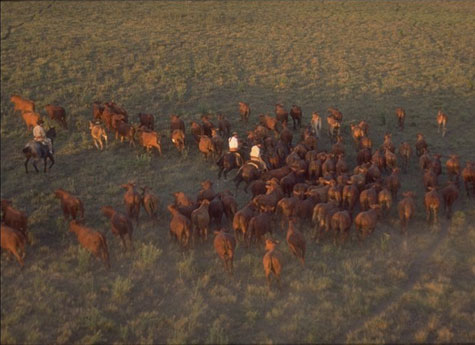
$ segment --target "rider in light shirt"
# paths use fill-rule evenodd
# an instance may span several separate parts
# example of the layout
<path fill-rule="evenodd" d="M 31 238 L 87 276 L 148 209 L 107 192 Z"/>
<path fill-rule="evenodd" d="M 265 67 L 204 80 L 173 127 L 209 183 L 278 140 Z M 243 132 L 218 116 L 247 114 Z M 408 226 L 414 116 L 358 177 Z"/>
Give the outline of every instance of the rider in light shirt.
<path fill-rule="evenodd" d="M 43 125 L 44 121 L 41 119 L 39 119 L 36 126 L 33 128 L 33 132 L 34 140 L 48 146 L 49 153 L 53 155 L 52 148 L 52 144 L 51 139 L 46 137 L 46 133 L 42 125 Z"/>

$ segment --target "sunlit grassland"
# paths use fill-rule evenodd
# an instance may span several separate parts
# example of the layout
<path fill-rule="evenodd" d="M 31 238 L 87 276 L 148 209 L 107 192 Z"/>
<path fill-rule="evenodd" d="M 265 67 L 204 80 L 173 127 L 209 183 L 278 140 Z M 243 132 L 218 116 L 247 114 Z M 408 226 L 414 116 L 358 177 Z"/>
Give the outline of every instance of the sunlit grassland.
<path fill-rule="evenodd" d="M 1 2 L 2 38 L 11 27 L 9 36 L 1 42 L 1 194 L 29 214 L 32 244 L 27 250 L 26 268 L 22 271 L 2 253 L 1 282 L 1 343 L 193 343 L 402 342 L 439 343 L 475 341 L 474 324 L 475 211 L 473 202 L 461 193 L 452 222 L 441 219 L 441 227 L 427 227 L 424 217 L 422 180 L 414 158 L 408 173 L 403 175 L 403 190 L 415 190 L 418 212 L 406 240 L 400 235 L 395 210 L 361 246 L 354 238 L 340 248 L 327 241 L 317 244 L 310 242 L 310 226 L 304 228 L 309 244 L 305 269 L 289 254 L 282 231 L 276 233 L 284 258 L 283 290 L 267 292 L 262 264 L 263 249 L 237 246 L 234 277 L 226 276 L 210 242 L 197 245 L 185 253 L 169 240 L 167 204 L 171 201 L 170 193 L 181 190 L 195 196 L 203 179 L 216 179 L 217 167 L 202 159 L 193 145 L 181 157 L 168 140 L 168 114 L 179 113 L 188 123 L 203 113 L 223 112 L 242 135 L 249 128 L 238 122 L 237 101 L 244 100 L 252 105 L 251 123 L 255 123 L 258 113 L 272 112 L 275 102 L 302 105 L 305 123 L 313 110 L 325 114 L 327 106 L 336 106 L 344 113 L 344 133 L 348 135 L 348 122 L 365 118 L 370 124 L 370 136 L 378 146 L 384 133 L 391 130 L 395 144 L 407 139 L 413 145 L 417 131 L 425 134 L 431 150 L 442 154 L 459 153 L 462 161 L 474 160 L 473 112 L 475 108 L 474 75 L 474 5 L 471 1 L 409 2 L 276 2 L 58 2 L 34 17 L 48 2 Z M 87 129 L 93 100 L 113 100 L 126 108 L 133 118 L 139 112 L 153 113 L 162 136 L 164 157 L 148 156 L 141 150 L 112 140 L 104 152 L 95 151 Z M 55 144 L 57 162 L 48 174 L 25 174 L 21 149 L 30 136 L 8 99 L 13 92 L 35 100 L 38 108 L 55 101 L 67 109 L 70 131 L 59 130 Z M 160 222 L 154 227 L 144 215 L 134 234 L 136 251 L 125 254 L 118 240 L 112 236 L 99 207 L 107 204 L 123 209 L 121 183 L 131 180 L 150 186 L 161 199 Z M 60 187 L 77 194 L 85 203 L 87 224 L 107 233 L 112 266 L 110 273 L 82 249 L 68 229 L 52 191 Z M 440 107 L 449 115 L 447 138 L 438 137 L 434 117 Z M 396 130 L 394 108 L 402 105 L 407 111 L 406 129 L 402 133 Z M 234 189 L 230 181 L 215 181 L 216 190 Z M 346 141 L 349 162 L 354 163 L 354 154 L 349 137 Z M 240 207 L 249 199 L 241 191 L 238 195 Z M 326 136 L 321 143 L 322 149 L 331 147 Z"/>

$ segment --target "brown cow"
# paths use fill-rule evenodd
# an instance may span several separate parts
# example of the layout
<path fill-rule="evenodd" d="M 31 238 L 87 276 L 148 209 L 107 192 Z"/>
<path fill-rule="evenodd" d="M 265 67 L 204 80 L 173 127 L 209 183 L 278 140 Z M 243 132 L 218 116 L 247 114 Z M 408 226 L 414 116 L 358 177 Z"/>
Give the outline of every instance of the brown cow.
<path fill-rule="evenodd" d="M 458 186 L 459 182 L 460 170 L 460 164 L 459 157 L 460 156 L 456 155 L 451 154 L 453 155 L 449 155 L 449 160 L 447 160 L 446 165 L 447 173 L 450 181 L 452 181 L 455 176 L 455 181 Z"/>
<path fill-rule="evenodd" d="M 139 113 L 137 116 L 139 120 L 140 124 L 140 126 L 144 126 L 146 128 L 153 131 L 154 129 L 154 116 L 151 114 Z"/>
<path fill-rule="evenodd" d="M 350 181 L 347 181 L 348 184 L 343 187 L 342 194 L 342 206 L 352 212 L 359 198 L 359 191 L 357 187 Z"/>
<path fill-rule="evenodd" d="M 471 183 L 472 190 L 472 194 L 474 194 L 475 196 L 475 167 L 474 163 L 470 162 L 466 162 L 466 166 L 465 167 L 462 171 L 462 175 L 464 182 L 465 189 L 468 197 L 470 198 L 470 185 Z"/>
<path fill-rule="evenodd" d="M 209 118 L 210 115 L 205 115 L 205 114 L 201 116 L 203 132 L 205 136 L 206 135 L 210 137 L 212 136 L 212 129 L 217 127 L 211 122 L 211 121 Z"/>
<path fill-rule="evenodd" d="M 251 218 L 248 224 L 248 245 L 250 245 L 253 240 L 257 243 L 264 243 L 264 236 L 267 232 L 272 234 L 272 220 L 271 215 L 267 212 L 263 212 Z"/>
<path fill-rule="evenodd" d="M 406 233 L 408 223 L 410 219 L 414 216 L 415 212 L 415 208 L 414 196 L 415 196 L 413 192 L 409 191 L 410 192 L 404 192 L 403 194 L 404 198 L 398 203 L 398 209 L 399 217 L 401 225 L 401 232 Z"/>
<path fill-rule="evenodd" d="M 214 150 L 216 157 L 221 157 L 222 155 L 224 142 L 223 138 L 219 135 L 218 130 L 215 128 L 213 128 L 211 132 L 212 135 L 211 138 L 214 148 Z"/>
<path fill-rule="evenodd" d="M 89 127 L 93 141 L 93 142 L 97 149 L 103 150 L 104 145 L 103 144 L 102 137 L 107 147 L 107 143 L 108 139 L 107 134 L 104 128 L 99 124 L 95 124 L 90 121 L 89 122 Z"/>
<path fill-rule="evenodd" d="M 330 221 L 331 228 L 334 233 L 334 239 L 333 241 L 335 245 L 337 237 L 340 237 L 340 243 L 343 243 L 347 238 L 349 234 L 349 230 L 352 224 L 350 213 L 346 210 L 342 211 L 338 211 L 333 214 L 331 218 L 331 223 Z"/>
<path fill-rule="evenodd" d="M 242 121 L 248 122 L 249 117 L 251 112 L 249 105 L 243 102 L 239 102 L 239 110 L 240 116 Z"/>
<path fill-rule="evenodd" d="M 322 122 L 321 117 L 317 112 L 313 112 L 315 113 L 312 113 L 311 124 L 311 126 L 317 138 L 320 138 L 321 129 L 322 127 Z"/>
<path fill-rule="evenodd" d="M 81 225 L 74 220 L 72 220 L 69 226 L 70 232 L 74 232 L 76 234 L 78 241 L 81 245 L 84 248 L 94 255 L 97 259 L 102 259 L 107 268 L 110 268 L 109 255 L 106 238 L 103 234 L 90 228 Z"/>
<path fill-rule="evenodd" d="M 219 229 L 221 226 L 222 219 L 224 212 L 224 206 L 220 198 L 216 197 L 210 201 L 209 210 L 209 215 L 212 223 L 213 221 L 217 226 Z"/>
<path fill-rule="evenodd" d="M 119 121 L 115 130 L 115 138 L 118 140 L 119 136 L 122 143 L 126 137 L 129 141 L 129 145 L 133 145 L 135 148 L 135 138 L 134 140 L 135 132 L 135 128 L 130 124 L 123 121 Z"/>
<path fill-rule="evenodd" d="M 13 228 L 21 232 L 25 237 L 28 241 L 28 234 L 27 226 L 28 220 L 27 215 L 23 212 L 16 209 L 12 207 L 12 203 L 10 200 L 2 199 L 1 202 L 2 217 L 2 221 L 8 226 Z"/>
<path fill-rule="evenodd" d="M 14 256 L 17 260 L 22 268 L 24 267 L 24 262 L 23 260 L 25 256 L 25 249 L 26 239 L 22 232 L 19 231 L 2 223 L 1 226 L 1 248 L 6 250 L 9 254 Z"/>
<path fill-rule="evenodd" d="M 173 115 L 170 115 L 170 133 L 172 133 L 175 129 L 179 129 L 183 131 L 184 134 L 185 132 L 185 124 L 183 120 L 179 118 L 179 116 L 175 114 L 171 114 Z"/>
<path fill-rule="evenodd" d="M 391 150 L 387 149 L 385 149 L 384 155 L 385 157 L 386 167 L 391 170 L 397 168 L 397 157 Z"/>
<path fill-rule="evenodd" d="M 63 128 L 67 129 L 66 114 L 66 112 L 64 108 L 60 106 L 57 106 L 49 104 L 44 107 L 49 116 L 52 120 L 55 120 L 61 124 Z"/>
<path fill-rule="evenodd" d="M 406 115 L 405 111 L 402 107 L 398 107 L 397 109 L 396 107 L 396 116 L 398 120 L 399 129 L 402 131 L 404 128 L 404 123 Z"/>
<path fill-rule="evenodd" d="M 218 125 L 219 131 L 221 135 L 223 135 L 227 137 L 229 137 L 230 133 L 231 125 L 229 121 L 225 118 L 223 114 L 219 113 L 218 115 L 217 113 Z"/>
<path fill-rule="evenodd" d="M 142 197 L 135 187 L 134 183 L 129 182 L 129 183 L 120 185 L 122 189 L 123 187 L 126 191 L 123 198 L 124 203 L 126 210 L 127 216 L 131 219 L 135 219 L 138 225 L 139 221 L 140 208 L 142 203 Z"/>
<path fill-rule="evenodd" d="M 155 148 L 160 156 L 162 155 L 161 145 L 160 138 L 160 134 L 154 131 L 144 130 L 142 129 L 144 128 L 140 128 L 137 132 L 138 139 L 140 144 L 144 147 L 145 147 L 146 151 L 150 153 L 153 147 L 154 148 Z"/>
<path fill-rule="evenodd" d="M 294 216 L 294 212 L 296 207 L 298 203 L 298 198 L 294 197 L 285 197 L 278 201 L 276 208 L 276 213 L 277 215 L 282 214 L 281 222 L 281 226 L 284 230 L 284 227 L 288 225 L 289 220 Z"/>
<path fill-rule="evenodd" d="M 331 141 L 333 142 L 338 135 L 340 135 L 340 130 L 341 124 L 333 115 L 329 115 L 327 118 L 328 130 L 328 134 L 330 138 Z"/>
<path fill-rule="evenodd" d="M 131 250 L 134 249 L 132 240 L 132 236 L 133 228 L 131 220 L 125 215 L 115 210 L 110 206 L 104 206 L 100 209 L 103 215 L 110 219 L 111 230 L 114 236 L 119 236 L 122 242 L 124 249 L 127 250 L 127 244 L 126 246 L 125 236 L 127 236 L 129 240 Z"/>
<path fill-rule="evenodd" d="M 228 221 L 232 223 L 234 216 L 237 211 L 237 203 L 232 194 L 230 191 L 226 190 L 226 191 L 219 193 L 218 195 L 222 203 L 224 208 L 224 212 Z"/>
<path fill-rule="evenodd" d="M 399 178 L 399 168 L 395 168 L 394 170 L 393 168 L 392 174 L 385 179 L 385 183 L 387 188 L 391 191 L 392 198 L 397 201 L 397 197 L 398 191 L 401 186 L 401 184 Z"/>
<path fill-rule="evenodd" d="M 185 147 L 185 136 L 184 132 L 180 129 L 174 129 L 171 135 L 171 138 L 172 142 L 178 150 L 181 154 L 182 153 Z"/>
<path fill-rule="evenodd" d="M 412 149 L 409 143 L 407 142 L 402 142 L 400 146 L 399 147 L 398 152 L 402 160 L 402 166 L 405 172 L 407 172 L 408 164 L 412 153 Z"/>
<path fill-rule="evenodd" d="M 415 146 L 416 148 L 416 153 L 419 158 L 424 152 L 424 148 L 427 152 L 428 146 L 423 135 L 424 134 L 419 133 L 418 132 Z"/>
<path fill-rule="evenodd" d="M 378 187 L 375 183 L 373 186 L 369 188 L 364 190 L 360 193 L 360 197 L 359 197 L 361 209 L 366 212 L 370 207 L 372 205 L 377 203 L 378 201 L 378 190 L 377 192 Z"/>
<path fill-rule="evenodd" d="M 370 206 L 370 210 L 361 212 L 355 217 L 355 224 L 358 235 L 359 240 L 366 238 L 369 234 L 373 232 L 376 226 L 380 213 L 380 206 L 374 204 Z"/>
<path fill-rule="evenodd" d="M 343 116 L 343 114 L 336 108 L 330 107 L 329 106 L 328 111 L 338 122 L 342 122 Z"/>
<path fill-rule="evenodd" d="M 423 183 L 425 187 L 426 190 L 429 190 L 429 187 L 434 187 L 434 188 L 438 186 L 438 180 L 437 176 L 433 171 L 432 169 L 427 168 L 424 173 L 423 178 Z"/>
<path fill-rule="evenodd" d="M 289 114 L 285 109 L 283 105 L 279 103 L 275 105 L 275 110 L 276 119 L 282 124 L 287 124 L 288 122 L 288 116 Z"/>
<path fill-rule="evenodd" d="M 198 123 L 194 121 L 192 121 L 190 125 L 191 126 L 190 130 L 197 144 L 199 143 L 200 139 L 200 138 L 203 134 L 203 130 L 202 126 Z"/>
<path fill-rule="evenodd" d="M 365 136 L 364 133 L 363 129 L 358 125 L 356 124 L 352 124 L 350 125 L 351 129 L 351 133 L 354 141 L 355 147 L 355 149 L 358 149 L 361 138 Z"/>
<path fill-rule="evenodd" d="M 241 240 L 245 241 L 244 240 L 249 237 L 248 225 L 251 218 L 255 215 L 257 211 L 253 203 L 249 202 L 246 206 L 236 212 L 233 218 L 233 222 L 232 226 L 235 233 L 235 237 L 239 240 L 239 234 L 241 234 Z"/>
<path fill-rule="evenodd" d="M 438 211 L 442 202 L 441 197 L 435 188 L 436 187 L 428 187 L 429 191 L 425 194 L 424 200 L 424 204 L 426 209 L 427 222 L 430 223 L 431 217 L 432 214 L 432 218 L 433 222 L 438 223 Z"/>
<path fill-rule="evenodd" d="M 281 188 L 277 179 L 273 178 L 267 182 L 266 186 L 267 190 L 266 194 L 256 196 L 253 201 L 257 208 L 264 212 L 267 211 L 273 212 L 274 211 L 278 201 L 283 198 L 284 194 L 282 188 Z"/>
<path fill-rule="evenodd" d="M 325 202 L 321 202 L 316 204 L 313 210 L 312 219 L 312 223 L 314 224 L 315 232 L 314 238 L 319 242 L 322 237 L 323 231 L 327 232 L 330 230 L 331 222 L 331 217 L 339 210 L 336 204 L 331 202 L 327 203 Z"/>
<path fill-rule="evenodd" d="M 172 215 L 172 219 L 170 222 L 170 236 L 177 241 L 184 247 L 188 247 L 190 238 L 192 237 L 191 221 L 186 217 L 180 213 L 175 205 L 169 205 L 168 209 Z"/>
<path fill-rule="evenodd" d="M 141 188 L 142 189 L 142 193 L 141 198 L 143 207 L 154 223 L 158 222 L 157 221 L 157 216 L 159 204 L 159 200 L 151 191 L 149 187 L 146 186 Z"/>
<path fill-rule="evenodd" d="M 259 114 L 259 123 L 270 130 L 274 132 L 276 138 L 278 137 L 280 129 L 281 126 L 279 121 L 276 119 L 268 115 L 261 114 L 260 116 Z"/>
<path fill-rule="evenodd" d="M 207 199 L 202 199 L 200 206 L 191 213 L 191 218 L 192 232 L 194 232 L 196 236 L 200 237 L 206 241 L 208 237 L 208 228 L 210 224 L 209 207 L 210 201 Z"/>
<path fill-rule="evenodd" d="M 215 231 L 214 246 L 215 250 L 219 257 L 223 260 L 224 268 L 226 270 L 232 275 L 233 273 L 233 260 L 236 243 L 235 237 L 231 234 L 226 232 L 223 228 L 219 231 Z"/>
<path fill-rule="evenodd" d="M 286 238 L 288 245 L 290 250 L 296 258 L 300 260 L 303 266 L 305 266 L 305 259 L 306 243 L 304 235 L 294 227 L 294 221 L 290 219 L 289 223 Z"/>
<path fill-rule="evenodd" d="M 274 274 L 277 280 L 279 288 L 281 287 L 280 277 L 282 269 L 282 257 L 280 252 L 278 251 L 277 246 L 280 242 L 272 239 L 266 239 L 265 244 L 265 248 L 266 252 L 263 258 L 263 264 L 267 282 L 268 288 L 270 291 L 271 278 L 271 274 Z"/>
<path fill-rule="evenodd" d="M 40 118 L 40 114 L 33 112 L 23 112 L 22 114 L 22 118 L 23 118 L 27 127 L 27 130 L 29 130 L 37 125 L 38 121 L 41 117 Z"/>
<path fill-rule="evenodd" d="M 105 108 L 104 105 L 100 102 L 99 101 L 95 101 L 94 103 L 93 101 L 93 118 L 95 121 L 103 119 L 102 118 L 102 114 Z"/>
<path fill-rule="evenodd" d="M 76 220 L 79 215 L 84 220 L 84 209 L 82 201 L 65 190 L 60 188 L 54 192 L 56 198 L 60 198 L 64 218 L 68 219 L 70 215 L 72 219 Z"/>
<path fill-rule="evenodd" d="M 438 128 L 438 133 L 442 132 L 442 137 L 445 137 L 446 131 L 447 115 L 439 109 L 436 117 Z"/>
<path fill-rule="evenodd" d="M 290 115 L 293 121 L 293 125 L 294 131 L 296 128 L 296 123 L 298 123 L 298 127 L 301 128 L 301 124 L 302 118 L 303 116 L 301 107 L 296 105 L 292 105 L 292 107 L 290 110 Z"/>
<path fill-rule="evenodd" d="M 22 113 L 26 112 L 30 112 L 34 113 L 35 111 L 35 104 L 32 100 L 28 100 L 18 95 L 11 95 L 10 100 L 14 105 L 14 112 L 18 111 L 18 110 Z"/>
<path fill-rule="evenodd" d="M 207 201 L 212 201 L 216 196 L 217 195 L 212 186 L 213 186 L 213 181 L 212 183 L 210 180 L 206 180 L 200 183 L 202 188 L 199 192 L 197 197 L 197 201 L 200 202 L 205 199 L 209 200 Z"/>
<path fill-rule="evenodd" d="M 444 202 L 444 207 L 446 212 L 446 216 L 449 220 L 451 218 L 452 210 L 452 206 L 454 202 L 458 199 L 459 194 L 458 189 L 454 182 L 450 181 L 449 181 L 447 185 L 443 188 L 440 191 L 440 193 Z"/>
<path fill-rule="evenodd" d="M 206 160 L 207 162 L 210 156 L 211 157 L 215 150 L 213 143 L 210 137 L 206 135 L 202 135 L 201 137 L 200 135 L 199 148 L 200 152 L 202 153 Z"/>
<path fill-rule="evenodd" d="M 381 211 L 382 210 L 385 215 L 389 212 L 392 205 L 392 197 L 391 193 L 388 189 L 384 188 L 378 193 L 378 203 L 381 207 Z"/>

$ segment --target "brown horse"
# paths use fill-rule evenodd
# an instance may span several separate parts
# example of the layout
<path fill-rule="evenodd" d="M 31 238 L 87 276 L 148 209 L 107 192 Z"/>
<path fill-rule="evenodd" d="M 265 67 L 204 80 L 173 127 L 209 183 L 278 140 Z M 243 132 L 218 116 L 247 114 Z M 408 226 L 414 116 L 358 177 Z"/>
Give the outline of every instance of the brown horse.
<path fill-rule="evenodd" d="M 236 185 L 236 193 L 241 182 L 243 181 L 247 184 L 246 185 L 244 189 L 246 193 L 249 185 L 251 181 L 257 180 L 260 176 L 260 172 L 258 168 L 252 163 L 247 163 L 240 168 L 237 174 L 234 179 L 234 181 Z"/>
<path fill-rule="evenodd" d="M 218 180 L 224 172 L 224 178 L 227 179 L 227 175 L 230 171 L 234 169 L 239 168 L 243 165 L 243 161 L 241 156 L 236 154 L 232 152 L 226 152 L 217 162 L 217 164 L 219 168 L 218 176 Z"/>

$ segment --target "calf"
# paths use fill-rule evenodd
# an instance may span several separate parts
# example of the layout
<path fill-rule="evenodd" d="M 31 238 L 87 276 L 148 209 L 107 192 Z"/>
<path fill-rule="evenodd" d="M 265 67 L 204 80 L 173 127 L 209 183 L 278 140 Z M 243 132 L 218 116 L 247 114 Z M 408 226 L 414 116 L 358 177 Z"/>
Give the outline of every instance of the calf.
<path fill-rule="evenodd" d="M 190 239 L 192 235 L 191 221 L 186 217 L 180 213 L 175 205 L 169 205 L 168 209 L 172 215 L 172 218 L 170 222 L 170 236 L 177 241 L 184 247 L 188 247 Z"/>
<path fill-rule="evenodd" d="M 131 220 L 125 215 L 115 210 L 110 206 L 104 206 L 100 209 L 103 215 L 110 219 L 111 231 L 115 236 L 119 236 L 122 242 L 124 249 L 127 250 L 127 244 L 126 246 L 125 236 L 128 237 L 131 250 L 134 249 L 132 240 L 132 236 L 133 228 Z"/>
<path fill-rule="evenodd" d="M 290 220 L 287 232 L 286 239 L 290 250 L 296 258 L 300 260 L 303 266 L 305 266 L 305 258 L 306 244 L 305 239 L 302 233 L 295 229 L 293 220 Z"/>
<path fill-rule="evenodd" d="M 401 229 L 402 233 L 406 233 L 409 220 L 413 217 L 415 213 L 415 209 L 414 194 L 413 192 L 404 192 L 403 194 L 404 198 L 398 203 L 398 211 L 401 227 Z"/>
<path fill-rule="evenodd" d="M 14 256 L 17 260 L 22 268 L 24 267 L 25 248 L 26 240 L 25 236 L 19 231 L 2 223 L 1 226 L 1 248 L 6 250 L 9 254 Z"/>
<path fill-rule="evenodd" d="M 131 219 L 135 219 L 138 225 L 139 221 L 140 208 L 142 203 L 142 197 L 135 187 L 135 183 L 127 183 L 120 186 L 126 190 L 123 199 L 126 210 L 127 216 Z"/>
<path fill-rule="evenodd" d="M 35 103 L 32 101 L 24 98 L 18 95 L 13 94 L 15 95 L 11 95 L 10 100 L 14 105 L 14 112 L 19 111 L 22 113 L 26 112 L 30 112 L 34 113 L 35 111 Z"/>
<path fill-rule="evenodd" d="M 356 216 L 355 220 L 355 224 L 358 235 L 359 240 L 366 238 L 369 234 L 373 232 L 376 226 L 380 213 L 380 205 L 371 205 L 368 211 L 361 212 Z"/>
<path fill-rule="evenodd" d="M 56 121 L 60 123 L 63 128 L 67 129 L 66 114 L 66 112 L 64 108 L 60 106 L 50 105 L 52 104 L 47 104 L 44 108 L 51 119 Z"/>
<path fill-rule="evenodd" d="M 219 257 L 223 260 L 224 268 L 227 272 L 228 270 L 231 275 L 233 272 L 233 261 L 234 253 L 236 245 L 236 241 L 234 236 L 224 231 L 224 228 L 219 231 L 215 231 L 214 246 L 215 250 Z"/>
<path fill-rule="evenodd" d="M 104 139 L 104 141 L 107 147 L 107 141 L 108 139 L 107 134 L 104 128 L 99 124 L 95 124 L 90 121 L 89 122 L 89 127 L 93 141 L 94 144 L 97 149 L 103 150 L 104 145 L 102 139 Z"/>
<path fill-rule="evenodd" d="M 266 253 L 263 258 L 263 264 L 266 278 L 269 291 L 270 290 L 271 278 L 271 274 L 273 274 L 277 281 L 280 289 L 281 284 L 280 281 L 280 277 L 282 269 L 282 260 L 281 255 L 277 248 L 279 242 L 275 240 L 271 239 L 266 239 L 265 246 Z"/>
<path fill-rule="evenodd" d="M 70 215 L 72 219 L 76 220 L 79 215 L 84 220 L 84 209 L 82 201 L 68 192 L 63 189 L 57 189 L 54 193 L 56 198 L 60 198 L 64 218 L 68 219 Z"/>
<path fill-rule="evenodd" d="M 33 112 L 23 112 L 22 114 L 22 118 L 23 118 L 26 125 L 28 131 L 32 128 L 36 126 L 38 121 L 40 118 L 40 114 Z"/>
<path fill-rule="evenodd" d="M 8 226 L 20 232 L 26 237 L 24 238 L 28 240 L 27 227 L 28 220 L 27 215 L 23 212 L 16 209 L 12 207 L 12 203 L 10 200 L 2 199 L 1 202 L 2 217 L 2 221 Z"/>
<path fill-rule="evenodd" d="M 79 224 L 76 220 L 71 220 L 69 227 L 70 231 L 76 234 L 78 241 L 81 245 L 84 248 L 94 255 L 97 258 L 103 260 L 106 267 L 110 269 L 109 255 L 106 238 L 103 234 L 92 229 Z"/>
<path fill-rule="evenodd" d="M 243 102 L 239 102 L 239 110 L 240 116 L 242 121 L 248 122 L 249 117 L 251 112 L 249 105 Z"/>
<path fill-rule="evenodd" d="M 438 128 L 438 133 L 441 133 L 443 138 L 444 136 L 445 138 L 446 131 L 447 115 L 441 110 L 439 110 L 436 117 Z"/>

